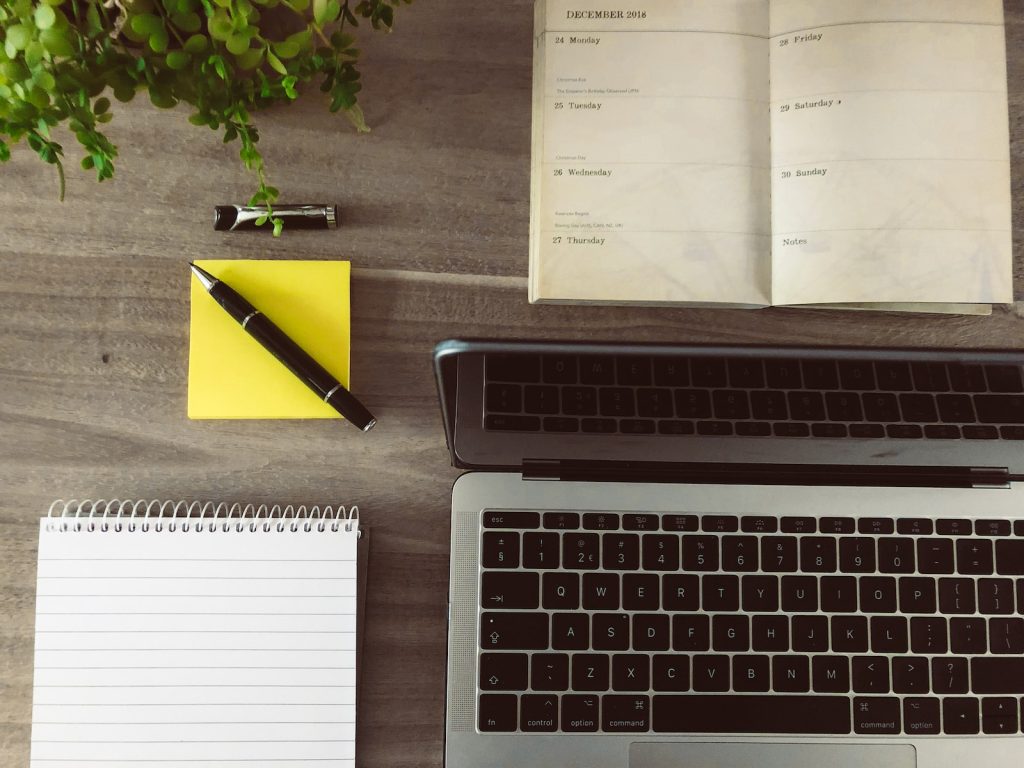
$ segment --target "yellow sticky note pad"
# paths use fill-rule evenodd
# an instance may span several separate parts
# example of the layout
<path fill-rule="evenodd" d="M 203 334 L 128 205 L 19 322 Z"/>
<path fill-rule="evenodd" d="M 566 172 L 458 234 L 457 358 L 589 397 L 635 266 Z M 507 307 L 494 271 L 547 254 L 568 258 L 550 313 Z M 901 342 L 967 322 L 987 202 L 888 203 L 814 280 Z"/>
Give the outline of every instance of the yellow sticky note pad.
<path fill-rule="evenodd" d="M 341 418 L 337 411 L 322 401 L 227 314 L 192 275 L 188 399 L 188 417 L 194 419 L 266 419 Z M 350 319 L 350 262 L 339 261 L 223 260 L 203 260 L 194 262 L 238 291 L 345 386 L 349 386 Z"/>

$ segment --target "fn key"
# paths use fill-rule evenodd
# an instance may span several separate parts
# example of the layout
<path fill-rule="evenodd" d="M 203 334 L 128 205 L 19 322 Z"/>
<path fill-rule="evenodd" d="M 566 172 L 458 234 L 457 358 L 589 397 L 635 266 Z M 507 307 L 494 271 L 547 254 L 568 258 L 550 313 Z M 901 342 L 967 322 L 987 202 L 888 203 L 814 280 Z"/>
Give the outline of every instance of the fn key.
<path fill-rule="evenodd" d="M 502 732 L 515 731 L 517 726 L 517 696 L 513 694 L 482 694 L 479 698 L 478 726 L 480 731 L 491 732 Z"/>

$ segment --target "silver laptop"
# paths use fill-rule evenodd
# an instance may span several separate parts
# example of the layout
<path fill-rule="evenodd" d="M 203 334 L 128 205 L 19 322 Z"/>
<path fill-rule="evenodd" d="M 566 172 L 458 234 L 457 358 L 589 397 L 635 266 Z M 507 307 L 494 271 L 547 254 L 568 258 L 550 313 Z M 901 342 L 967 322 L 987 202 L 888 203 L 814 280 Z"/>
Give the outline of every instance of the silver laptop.
<path fill-rule="evenodd" d="M 1008 352 L 714 347 L 448 341 L 435 349 L 435 365 L 448 444 L 454 465 L 468 470 L 453 488 L 445 755 L 448 768 L 675 767 L 887 766 L 893 768 L 1020 765 L 1024 748 L 1024 353 Z"/>

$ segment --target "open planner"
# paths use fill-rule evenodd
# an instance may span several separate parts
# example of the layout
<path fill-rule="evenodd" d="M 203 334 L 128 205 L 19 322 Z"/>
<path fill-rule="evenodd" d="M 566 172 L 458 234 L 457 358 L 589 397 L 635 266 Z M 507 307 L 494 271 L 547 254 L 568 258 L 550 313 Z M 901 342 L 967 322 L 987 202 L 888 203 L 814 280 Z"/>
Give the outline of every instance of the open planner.
<path fill-rule="evenodd" d="M 337 768 L 354 765 L 356 701 L 357 508 L 279 507 L 160 502 L 57 503 L 40 523 L 31 767 L 96 766 L 123 768 Z"/>
<path fill-rule="evenodd" d="M 979 313 L 1012 300 L 1011 192 L 1003 0 L 618 0 L 612 3 L 540 0 L 536 5 L 531 200 L 530 299 L 542 302 L 678 303 L 743 306 L 814 305 Z"/>

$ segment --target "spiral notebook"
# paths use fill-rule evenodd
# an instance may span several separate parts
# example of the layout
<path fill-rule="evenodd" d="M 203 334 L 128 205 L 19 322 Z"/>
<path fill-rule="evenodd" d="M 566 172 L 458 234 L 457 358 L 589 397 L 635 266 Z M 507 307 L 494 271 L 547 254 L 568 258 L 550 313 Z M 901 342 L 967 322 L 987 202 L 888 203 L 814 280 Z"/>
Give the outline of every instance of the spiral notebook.
<path fill-rule="evenodd" d="M 224 768 L 337 768 L 354 765 L 356 702 L 357 551 L 358 523 L 356 507 L 290 507 L 162 502 L 57 502 L 40 522 L 31 768 L 72 765 L 123 768 Z"/>

